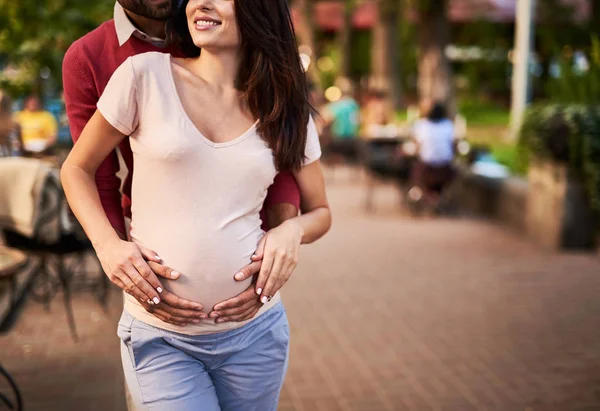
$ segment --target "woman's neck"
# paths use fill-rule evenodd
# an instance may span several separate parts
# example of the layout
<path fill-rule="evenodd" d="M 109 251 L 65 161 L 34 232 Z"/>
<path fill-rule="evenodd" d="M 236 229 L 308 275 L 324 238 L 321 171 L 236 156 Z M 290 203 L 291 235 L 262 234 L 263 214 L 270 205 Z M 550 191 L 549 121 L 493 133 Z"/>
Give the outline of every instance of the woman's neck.
<path fill-rule="evenodd" d="M 218 53 L 213 53 L 209 50 L 203 49 L 200 56 L 192 61 L 191 65 L 195 72 L 204 80 L 213 85 L 223 88 L 235 88 L 239 65 L 239 57 L 237 51 L 221 51 Z"/>

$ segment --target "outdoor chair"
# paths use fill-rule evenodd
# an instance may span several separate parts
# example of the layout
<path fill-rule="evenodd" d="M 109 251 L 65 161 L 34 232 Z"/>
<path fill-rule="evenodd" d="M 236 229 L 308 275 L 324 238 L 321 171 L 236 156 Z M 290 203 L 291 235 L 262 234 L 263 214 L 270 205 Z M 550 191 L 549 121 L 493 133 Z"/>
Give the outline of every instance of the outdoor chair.
<path fill-rule="evenodd" d="M 409 157 L 401 154 L 401 146 L 405 140 L 398 138 L 376 138 L 365 141 L 363 151 L 363 163 L 368 175 L 367 187 L 365 201 L 365 209 L 370 212 L 374 210 L 374 204 L 375 190 L 379 180 L 391 180 L 397 183 L 401 188 L 409 180 L 412 161 Z"/>
<path fill-rule="evenodd" d="M 77 341 L 77 333 L 71 303 L 71 295 L 74 290 L 92 289 L 97 292 L 102 305 L 106 308 L 109 294 L 109 282 L 96 257 L 91 243 L 81 228 L 72 217 L 58 179 L 57 170 L 50 168 L 43 178 L 43 187 L 37 205 L 40 209 L 36 220 L 34 232 L 29 235 L 12 228 L 1 227 L 5 244 L 9 247 L 25 252 L 35 261 L 34 266 L 35 271 L 29 293 L 33 300 L 44 304 L 48 312 L 50 308 L 50 302 L 59 290 L 63 290 L 63 300 L 72 336 Z M 98 269 L 92 273 L 96 275 L 90 278 L 87 271 L 86 257 L 91 254 Z M 31 159 L 22 159 L 22 161 L 42 161 Z"/>
<path fill-rule="evenodd" d="M 8 396 L 1 392 L 0 393 L 0 409 L 7 409 L 13 411 L 23 411 L 22 399 L 20 391 L 16 383 L 9 373 L 0 365 L 0 380 L 5 379 L 8 383 L 8 385 L 12 395 Z M 11 402 L 11 398 L 13 399 Z"/>

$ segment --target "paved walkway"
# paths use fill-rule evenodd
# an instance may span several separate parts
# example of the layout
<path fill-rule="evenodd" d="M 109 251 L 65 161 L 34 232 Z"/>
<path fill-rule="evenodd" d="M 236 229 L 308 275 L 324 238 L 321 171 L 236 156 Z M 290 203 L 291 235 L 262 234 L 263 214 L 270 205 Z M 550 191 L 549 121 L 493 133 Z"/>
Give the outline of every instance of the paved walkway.
<path fill-rule="evenodd" d="M 334 230 L 322 241 L 302 250 L 301 265 L 283 293 L 292 329 L 291 363 L 280 403 L 280 411 L 340 411 L 416 410 L 463 411 L 473 410 L 532 411 L 600 410 L 600 260 L 597 256 L 553 254 L 539 249 L 511 233 L 486 223 L 466 220 L 412 220 L 396 211 L 395 192 L 384 188 L 380 193 L 379 211 L 370 217 L 361 210 L 362 191 L 339 180 L 329 190 L 335 216 Z M 115 327 L 121 309 L 117 292 L 107 315 L 89 295 L 80 295 L 75 298 L 76 319 L 82 339 L 78 344 L 70 340 L 60 299 L 54 301 L 49 315 L 38 305 L 29 302 L 11 334 L 0 337 L 0 362 L 13 373 L 24 393 L 27 411 L 125 410 Z"/>

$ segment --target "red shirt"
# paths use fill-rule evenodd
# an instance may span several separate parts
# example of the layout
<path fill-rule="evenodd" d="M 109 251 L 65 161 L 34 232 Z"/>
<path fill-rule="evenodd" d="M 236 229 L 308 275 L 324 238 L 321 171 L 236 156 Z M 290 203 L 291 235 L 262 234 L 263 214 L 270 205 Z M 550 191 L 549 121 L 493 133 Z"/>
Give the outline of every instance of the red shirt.
<path fill-rule="evenodd" d="M 96 110 L 96 105 L 114 71 L 130 56 L 151 51 L 167 52 L 180 57 L 179 51 L 173 48 L 162 48 L 136 36 L 132 35 L 120 45 L 115 26 L 115 20 L 110 20 L 72 44 L 64 57 L 63 72 L 64 97 L 73 141 L 76 142 L 85 126 Z M 120 168 L 116 150 L 109 155 L 97 170 L 96 182 L 101 202 L 105 212 L 113 227 L 121 232 L 126 233 L 123 215 L 131 218 L 131 186 L 134 164 L 129 139 L 124 139 L 119 146 L 123 158 L 128 170 L 120 195 L 121 180 L 116 176 Z M 274 184 L 270 187 L 265 204 L 266 208 L 278 203 L 290 203 L 299 208 L 300 204 L 299 188 L 292 174 L 288 172 L 282 172 L 275 179 Z M 266 221 L 263 208 L 263 222 Z"/>

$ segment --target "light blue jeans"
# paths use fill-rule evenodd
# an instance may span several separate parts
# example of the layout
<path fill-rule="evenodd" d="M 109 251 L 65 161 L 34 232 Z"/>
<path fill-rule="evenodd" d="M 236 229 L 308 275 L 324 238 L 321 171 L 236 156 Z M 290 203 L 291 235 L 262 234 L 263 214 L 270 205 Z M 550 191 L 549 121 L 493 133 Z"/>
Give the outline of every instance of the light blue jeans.
<path fill-rule="evenodd" d="M 282 304 L 278 303 L 266 313 L 240 328 L 215 334 L 192 336 L 156 328 L 136 319 L 125 310 L 118 324 L 118 335 L 121 340 L 121 352 L 126 382 L 137 410 L 170 411 L 275 411 L 287 367 L 289 354 L 289 327 L 285 310 Z"/>

